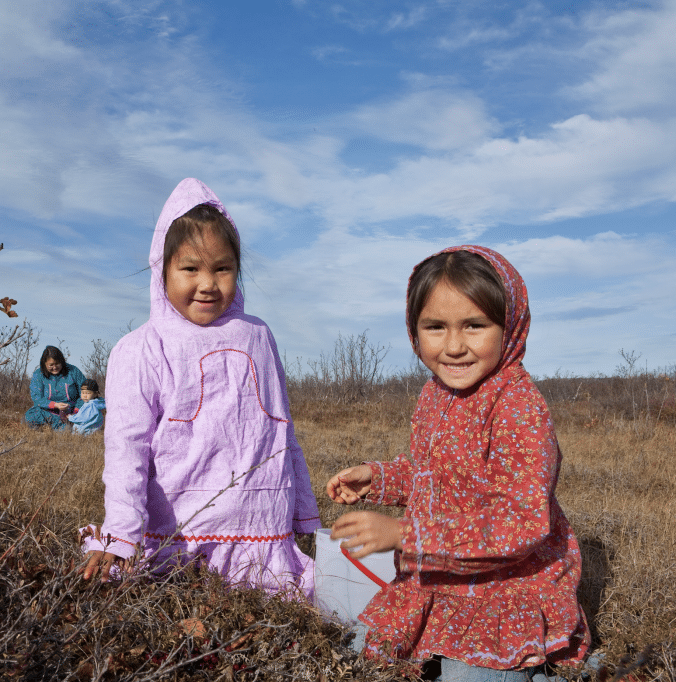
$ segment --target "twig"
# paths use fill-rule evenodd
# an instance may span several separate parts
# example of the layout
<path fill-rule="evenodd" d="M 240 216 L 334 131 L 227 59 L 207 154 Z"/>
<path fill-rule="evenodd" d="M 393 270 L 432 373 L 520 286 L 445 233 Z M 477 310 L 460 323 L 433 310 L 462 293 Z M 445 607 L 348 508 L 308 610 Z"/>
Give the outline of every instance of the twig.
<path fill-rule="evenodd" d="M 233 472 L 232 480 L 227 487 L 219 491 L 188 519 L 177 527 L 176 532 L 163 541 L 155 552 L 144 559 L 148 567 L 140 566 L 141 570 L 132 577 L 137 579 L 145 576 L 152 577 L 161 566 L 152 565 L 152 559 L 158 556 L 162 549 L 171 545 L 174 537 L 178 533 L 200 513 L 207 508 L 222 494 L 236 485 L 238 481 L 276 456 L 287 449 L 288 447 L 276 452 L 265 459 L 239 476 L 235 477 Z M 135 582 L 134 580 L 123 580 L 121 588 L 111 592 L 100 608 L 93 616 L 94 620 L 108 609 L 111 604 L 120 599 L 132 588 Z M 81 633 L 79 624 L 70 635 L 62 644 L 62 648 L 71 643 Z M 188 565 L 177 567 L 176 572 L 185 571 Z M 166 575 L 167 581 L 175 572 L 171 571 Z M 163 565 L 170 561 L 172 557 L 168 557 Z M 54 488 L 66 472 L 64 471 Z M 70 461 L 65 469 L 70 465 Z"/>
<path fill-rule="evenodd" d="M 22 438 L 13 446 L 0 452 L 0 456 L 7 453 L 11 451 L 23 443 L 24 443 L 24 439 Z"/>
<path fill-rule="evenodd" d="M 158 566 L 152 562 L 159 557 L 162 551 L 174 543 L 174 539 L 192 520 L 206 509 L 213 506 L 214 501 L 222 495 L 228 490 L 236 486 L 240 480 L 244 478 L 252 472 L 266 464 L 269 461 L 289 448 L 287 446 L 274 453 L 236 477 L 233 470 L 230 483 L 224 488 L 220 490 L 200 508 L 196 511 L 185 521 L 179 524 L 174 532 L 161 542 L 161 543 L 153 553 L 146 557 L 141 556 L 142 549 L 139 545 L 135 559 L 139 564 L 139 570 L 135 577 L 139 578 L 145 575 L 149 577 L 157 573 L 159 569 L 165 567 L 172 561 L 172 557 L 168 557 Z M 102 537 L 101 541 L 105 550 L 106 545 Z M 181 570 L 187 567 L 183 566 Z"/>
<path fill-rule="evenodd" d="M 647 666 L 654 651 L 654 645 L 647 645 L 638 655 L 633 663 L 628 655 L 623 656 L 620 660 L 610 682 L 618 682 L 630 674 Z M 599 677 L 604 682 L 608 681 L 609 675 L 609 671 L 607 667 L 603 666 L 600 671 Z"/>
<path fill-rule="evenodd" d="M 287 623 L 279 625 L 275 625 L 269 622 L 263 622 L 259 621 L 254 623 L 242 631 L 237 631 L 228 641 L 224 642 L 217 647 L 204 652 L 199 655 L 169 666 L 167 665 L 180 651 L 180 647 L 172 652 L 172 656 L 160 665 L 151 675 L 148 679 L 149 680 L 166 675 L 188 665 L 191 665 L 211 655 L 219 653 L 222 651 L 227 651 L 227 647 L 234 643 L 242 637 L 261 628 L 272 629 L 279 629 L 288 628 L 291 623 Z M 121 679 L 121 682 L 134 679 L 139 671 L 136 671 L 130 675 Z M 249 651 L 250 647 L 243 649 L 239 649 L 227 653 L 235 653 L 242 654 Z M 189 640 L 184 640 L 184 644 Z"/>

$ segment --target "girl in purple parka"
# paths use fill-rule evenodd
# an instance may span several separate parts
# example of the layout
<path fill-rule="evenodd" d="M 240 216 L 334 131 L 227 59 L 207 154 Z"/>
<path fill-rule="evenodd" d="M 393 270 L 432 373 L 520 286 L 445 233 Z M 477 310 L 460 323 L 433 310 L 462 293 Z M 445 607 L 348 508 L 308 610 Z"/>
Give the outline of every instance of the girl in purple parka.
<path fill-rule="evenodd" d="M 282 367 L 273 336 L 263 321 L 244 313 L 240 282 L 240 241 L 233 220 L 213 192 L 197 179 L 185 179 L 176 187 L 163 208 L 154 233 L 150 254 L 151 282 L 151 314 L 148 322 L 122 339 L 111 352 L 106 383 L 105 482 L 105 520 L 100 530 L 89 527 L 84 540 L 89 559 L 83 575 L 87 579 L 100 570 L 102 580 L 107 581 L 112 564 L 130 566 L 137 551 L 157 564 L 197 557 L 233 584 L 262 587 L 271 591 L 299 587 L 311 596 L 313 589 L 313 562 L 297 548 L 293 533 L 311 533 L 321 525 L 303 454 L 294 435 Z M 205 506 L 210 499 L 229 486 L 234 476 L 238 482 Z"/>

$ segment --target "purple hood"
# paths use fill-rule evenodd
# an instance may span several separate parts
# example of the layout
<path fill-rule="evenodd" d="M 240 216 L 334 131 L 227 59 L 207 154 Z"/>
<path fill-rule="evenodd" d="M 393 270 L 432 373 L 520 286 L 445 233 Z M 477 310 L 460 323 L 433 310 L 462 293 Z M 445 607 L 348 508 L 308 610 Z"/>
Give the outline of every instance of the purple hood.
<path fill-rule="evenodd" d="M 195 326 L 176 311 L 167 298 L 162 277 L 164 245 L 167 233 L 173 221 L 183 215 L 196 206 L 202 204 L 212 205 L 223 214 L 237 231 L 234 220 L 210 188 L 197 179 L 187 178 L 179 183 L 166 202 L 159 217 L 154 233 L 150 251 L 149 262 L 151 270 L 151 320 L 162 320 L 168 323 L 177 323 L 182 326 L 185 324 Z M 238 286 L 234 300 L 224 315 L 206 326 L 223 326 L 231 316 L 244 311 L 244 301 L 241 291 Z"/>

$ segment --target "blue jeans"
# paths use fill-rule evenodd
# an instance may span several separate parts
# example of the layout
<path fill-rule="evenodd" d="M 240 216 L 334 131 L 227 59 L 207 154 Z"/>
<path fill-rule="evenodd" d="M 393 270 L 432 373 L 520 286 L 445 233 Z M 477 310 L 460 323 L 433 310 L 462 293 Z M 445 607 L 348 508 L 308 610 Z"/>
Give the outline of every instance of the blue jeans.
<path fill-rule="evenodd" d="M 440 682 L 554 682 L 556 676 L 547 676 L 544 667 L 539 666 L 518 670 L 500 670 L 474 666 L 452 659 L 441 657 L 441 674 L 434 679 Z"/>
<path fill-rule="evenodd" d="M 475 666 L 450 658 L 440 657 L 441 672 L 437 677 L 429 678 L 438 682 L 555 682 L 556 676 L 547 676 L 542 666 L 528 668 L 523 670 L 499 670 Z M 364 645 L 365 637 L 368 627 L 361 623 L 357 623 L 353 628 L 356 634 L 354 639 L 350 646 L 355 652 L 362 652 Z"/>

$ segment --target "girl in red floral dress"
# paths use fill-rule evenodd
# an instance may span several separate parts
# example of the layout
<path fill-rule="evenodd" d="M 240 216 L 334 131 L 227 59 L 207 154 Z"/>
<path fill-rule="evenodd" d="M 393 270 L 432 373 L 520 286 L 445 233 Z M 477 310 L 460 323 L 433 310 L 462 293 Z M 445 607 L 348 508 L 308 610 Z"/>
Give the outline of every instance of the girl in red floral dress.
<path fill-rule="evenodd" d="M 579 546 L 554 494 L 562 458 L 546 403 L 522 364 L 530 320 L 526 286 L 514 268 L 498 253 L 479 246 L 452 247 L 423 261 L 413 270 L 407 290 L 407 325 L 414 351 L 434 375 L 423 388 L 412 420 L 411 455 L 401 455 L 391 462 L 370 462 L 341 471 L 327 483 L 327 494 L 338 504 L 353 504 L 361 499 L 378 504 L 407 506 L 405 516 L 399 519 L 369 511 L 346 513 L 334 523 L 332 537 L 347 539 L 343 544 L 357 560 L 371 553 L 396 549 L 397 578 L 375 596 L 359 618 L 367 627 L 365 653 L 420 661 L 433 657 L 441 658 L 441 680 L 497 680 L 519 682 L 532 678 L 543 663 L 574 665 L 581 661 L 589 645 L 589 631 L 576 595 L 581 569 Z"/>

